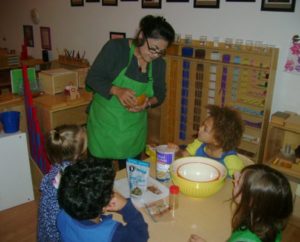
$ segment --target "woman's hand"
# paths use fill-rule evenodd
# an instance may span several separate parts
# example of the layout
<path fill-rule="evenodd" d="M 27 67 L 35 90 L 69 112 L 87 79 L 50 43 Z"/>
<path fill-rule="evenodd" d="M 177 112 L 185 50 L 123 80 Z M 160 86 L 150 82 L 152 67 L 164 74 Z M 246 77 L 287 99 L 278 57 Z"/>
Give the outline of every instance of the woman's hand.
<path fill-rule="evenodd" d="M 135 92 L 132 90 L 127 88 L 123 88 L 115 86 L 112 86 L 110 93 L 113 95 L 117 96 L 122 105 L 127 108 L 130 107 L 132 107 L 136 105 L 136 101 Z"/>
<path fill-rule="evenodd" d="M 195 234 L 192 234 L 189 239 L 188 242 L 206 242 L 206 240 L 205 240 L 199 236 Z"/>
<path fill-rule="evenodd" d="M 132 107 L 128 109 L 128 111 L 133 112 L 139 112 L 145 110 L 148 106 L 149 99 L 146 97 L 144 103 L 141 105 L 137 105 Z"/>

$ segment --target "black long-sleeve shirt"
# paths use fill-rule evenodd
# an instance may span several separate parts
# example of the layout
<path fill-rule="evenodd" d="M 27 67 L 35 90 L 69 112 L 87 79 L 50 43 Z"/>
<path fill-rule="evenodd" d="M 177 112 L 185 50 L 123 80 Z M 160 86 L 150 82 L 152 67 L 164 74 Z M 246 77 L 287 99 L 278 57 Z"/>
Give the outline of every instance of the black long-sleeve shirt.
<path fill-rule="evenodd" d="M 95 92 L 108 99 L 112 98 L 111 97 L 110 90 L 112 86 L 112 83 L 121 71 L 125 68 L 129 61 L 129 56 L 130 48 L 128 39 L 115 39 L 109 41 L 105 44 L 96 58 L 87 76 L 87 87 L 92 89 Z M 158 102 L 155 106 L 157 106 L 161 104 L 165 98 L 166 92 L 165 73 L 166 65 L 165 61 L 161 58 L 156 58 L 152 63 L 152 70 L 153 84 L 154 96 L 157 98 Z M 137 60 L 134 55 L 131 62 L 128 67 L 126 74 L 129 78 L 136 80 L 134 81 L 147 82 L 148 78 L 149 64 L 147 68 L 147 73 L 142 73 L 139 69 Z"/>

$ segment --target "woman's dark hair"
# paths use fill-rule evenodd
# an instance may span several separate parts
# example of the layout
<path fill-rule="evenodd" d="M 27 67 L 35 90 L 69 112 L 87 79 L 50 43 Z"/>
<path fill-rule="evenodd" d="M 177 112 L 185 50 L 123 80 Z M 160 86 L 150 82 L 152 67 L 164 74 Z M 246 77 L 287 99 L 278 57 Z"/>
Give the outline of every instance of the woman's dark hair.
<path fill-rule="evenodd" d="M 274 169 L 265 165 L 259 164 L 256 164 L 245 167 L 242 171 L 240 191 L 233 197 L 233 201 L 237 206 L 232 219 L 232 226 L 233 232 L 240 229 L 243 230 L 248 229 L 259 237 L 262 242 L 266 242 L 275 241 L 277 235 L 286 225 L 287 220 L 293 211 L 293 200 L 290 185 L 286 177 Z M 235 200 L 240 196 L 240 202 L 236 204 Z"/>
<path fill-rule="evenodd" d="M 168 46 L 172 44 L 174 42 L 175 36 L 175 32 L 173 28 L 166 20 L 166 19 L 160 16 L 147 15 L 141 19 L 139 26 L 139 30 L 133 42 L 136 46 L 141 46 L 145 43 L 145 38 L 141 39 L 140 39 L 138 34 L 143 33 L 144 37 L 149 38 L 158 39 L 162 39 L 168 42 Z"/>
<path fill-rule="evenodd" d="M 225 151 L 233 150 L 237 148 L 239 145 L 244 131 L 244 127 L 243 122 L 241 116 L 239 112 L 228 107 L 220 107 L 216 105 L 207 105 L 207 109 L 208 111 L 209 117 L 212 117 L 213 121 L 214 138 L 218 141 L 219 146 Z"/>
<path fill-rule="evenodd" d="M 61 208 L 63 209 L 72 217 L 79 220 L 93 219 L 97 217 L 101 214 L 103 209 L 111 200 L 113 192 L 113 186 L 115 174 L 113 166 L 102 165 L 107 164 L 107 160 L 89 157 L 87 161 L 79 161 L 73 165 L 69 166 L 64 170 L 60 183 L 58 191 L 58 201 Z"/>
<path fill-rule="evenodd" d="M 86 147 L 86 133 L 85 128 L 79 125 L 63 125 L 58 127 L 57 127 L 49 132 L 46 137 L 45 144 L 47 155 L 49 159 L 52 164 L 59 163 L 63 161 L 68 161 L 73 162 L 81 158 L 81 157 L 85 151 Z"/>

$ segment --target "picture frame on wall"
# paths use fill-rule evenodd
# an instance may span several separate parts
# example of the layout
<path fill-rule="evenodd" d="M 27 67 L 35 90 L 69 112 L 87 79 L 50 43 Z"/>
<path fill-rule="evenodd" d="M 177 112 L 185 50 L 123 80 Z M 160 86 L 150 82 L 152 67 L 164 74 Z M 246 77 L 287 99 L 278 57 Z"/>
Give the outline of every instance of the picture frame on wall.
<path fill-rule="evenodd" d="M 70 0 L 71 2 L 71 6 L 73 7 L 84 6 L 84 0 Z"/>
<path fill-rule="evenodd" d="M 118 0 L 102 0 L 102 5 L 105 6 L 117 6 L 118 4 Z"/>
<path fill-rule="evenodd" d="M 51 50 L 52 48 L 51 44 L 51 40 L 50 27 L 40 27 L 41 41 L 41 45 L 42 49 L 47 50 Z"/>
<path fill-rule="evenodd" d="M 189 0 L 166 0 L 166 2 L 189 2 Z"/>
<path fill-rule="evenodd" d="M 86 0 L 86 2 L 100 2 L 100 0 Z"/>
<path fill-rule="evenodd" d="M 155 8 L 160 9 L 161 7 L 161 2 L 163 1 L 159 0 L 141 0 L 142 4 L 142 8 Z"/>
<path fill-rule="evenodd" d="M 226 0 L 226 2 L 254 2 L 257 0 Z"/>
<path fill-rule="evenodd" d="M 226 2 L 254 2 L 257 0 L 226 0 Z"/>
<path fill-rule="evenodd" d="M 220 0 L 194 0 L 194 8 L 219 8 L 220 2 Z"/>
<path fill-rule="evenodd" d="M 126 38 L 126 33 L 122 32 L 111 32 L 109 33 L 110 35 L 110 39 L 113 39 Z"/>
<path fill-rule="evenodd" d="M 295 6 L 296 0 L 262 0 L 261 9 L 261 11 L 277 11 L 290 12 L 294 12 L 295 10 Z"/>
<path fill-rule="evenodd" d="M 34 43 L 33 26 L 31 25 L 23 25 L 24 42 L 25 45 L 26 43 L 26 46 L 30 47 L 34 47 Z"/>

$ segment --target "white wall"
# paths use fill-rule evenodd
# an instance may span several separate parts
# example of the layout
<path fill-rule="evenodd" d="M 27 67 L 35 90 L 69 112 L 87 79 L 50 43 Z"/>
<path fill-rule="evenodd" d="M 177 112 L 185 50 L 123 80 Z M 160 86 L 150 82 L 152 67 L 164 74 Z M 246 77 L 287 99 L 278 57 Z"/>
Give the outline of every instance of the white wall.
<path fill-rule="evenodd" d="M 34 36 L 35 48 L 29 48 L 29 53 L 36 58 L 41 58 L 41 50 L 39 26 L 50 26 L 53 51 L 53 58 L 57 58 L 57 49 L 61 51 L 65 48 L 77 50 L 86 52 L 86 57 L 92 62 L 104 43 L 109 40 L 109 31 L 126 32 L 128 38 L 134 36 L 139 21 L 145 14 L 163 15 L 181 35 L 192 34 L 194 39 L 205 34 L 210 39 L 218 35 L 222 40 L 228 37 L 262 41 L 268 44 L 272 44 L 280 49 L 276 81 L 273 98 L 272 112 L 288 110 L 300 113 L 300 76 L 282 72 L 291 38 L 295 34 L 300 34 L 300 3 L 297 1 L 295 12 L 278 12 L 260 11 L 261 0 L 254 2 L 228 2 L 220 0 L 220 9 L 193 8 L 193 0 L 187 3 L 173 3 L 162 0 L 162 9 L 141 9 L 141 0 L 137 2 L 123 2 L 119 0 L 118 6 L 102 6 L 102 3 L 85 3 L 85 7 L 70 7 L 70 0 L 1 0 L 0 7 L 0 47 L 6 47 L 20 52 L 23 39 L 23 25 L 31 25 L 30 14 L 30 9 L 35 8 L 39 9 L 41 21 L 39 25 L 34 25 Z"/>

